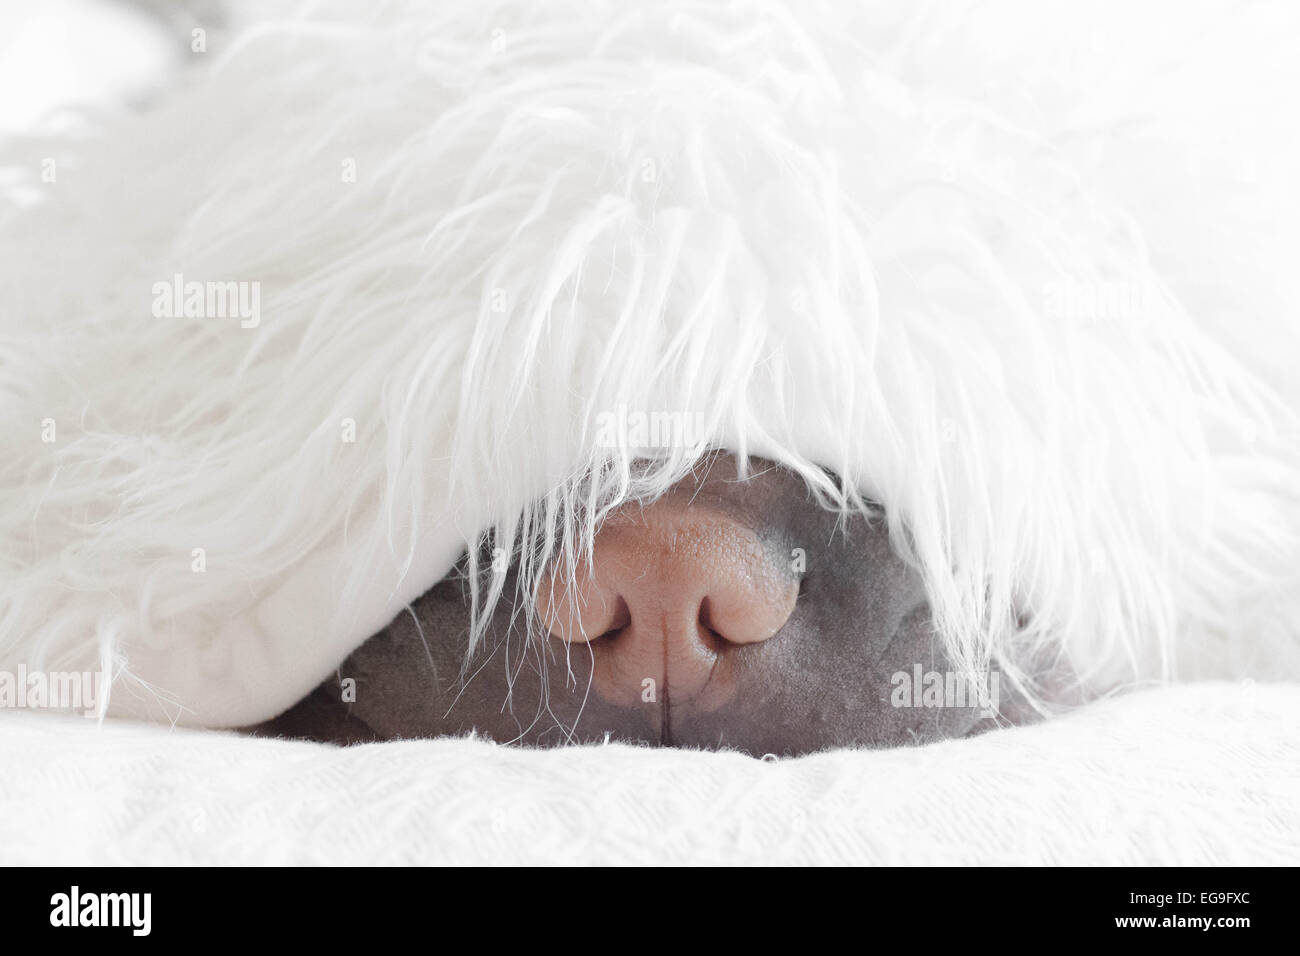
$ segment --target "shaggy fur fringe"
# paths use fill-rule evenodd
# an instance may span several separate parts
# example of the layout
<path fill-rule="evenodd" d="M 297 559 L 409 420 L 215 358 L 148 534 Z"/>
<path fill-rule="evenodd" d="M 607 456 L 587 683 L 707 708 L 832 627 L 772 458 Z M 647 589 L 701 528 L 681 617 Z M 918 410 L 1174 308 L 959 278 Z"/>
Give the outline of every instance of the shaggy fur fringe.
<path fill-rule="evenodd" d="M 1300 88 L 1280 5 L 1128 6 L 772 3 L 443 2 L 289 6 L 197 60 L 179 88 L 141 114 L 98 118 L 92 135 L 0 145 L 11 201 L 0 207 L 0 666 L 107 667 L 118 677 L 112 710 L 211 724 L 245 724 L 284 709 L 468 550 L 480 613 L 507 599 L 526 605 L 545 562 L 588 547 L 601 514 L 629 499 L 652 500 L 717 448 L 774 459 L 801 473 L 826 507 L 884 514 L 900 552 L 924 574 L 939 631 L 962 667 L 1022 673 L 1028 661 L 1059 656 L 1090 690 L 1175 677 L 1300 675 L 1300 483 L 1293 369 L 1297 348 L 1295 117 L 1274 115 L 1252 91 Z M 152 287 L 178 273 L 190 280 L 260 282 L 261 322 L 154 317 Z M 597 442 L 597 418 L 620 408 L 703 414 L 705 437 L 651 459 Z M 481 547 L 508 553 L 521 581 L 516 595 L 476 559 Z"/>

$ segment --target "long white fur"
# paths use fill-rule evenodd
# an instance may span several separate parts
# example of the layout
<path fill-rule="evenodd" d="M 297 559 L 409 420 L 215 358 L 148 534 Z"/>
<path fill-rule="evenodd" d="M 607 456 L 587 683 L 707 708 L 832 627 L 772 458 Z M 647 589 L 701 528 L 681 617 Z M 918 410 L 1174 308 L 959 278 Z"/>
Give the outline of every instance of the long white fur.
<path fill-rule="evenodd" d="M 475 566 L 477 605 L 528 599 L 546 561 L 588 547 L 599 516 L 626 499 L 653 499 L 718 447 L 774 459 L 802 474 L 826 506 L 885 514 L 898 549 L 923 572 L 939 631 L 962 666 L 1021 672 L 1044 654 L 1063 655 L 1087 687 L 1206 675 L 1300 675 L 1300 466 L 1296 452 L 1296 115 L 1279 108 L 1278 91 L 1297 88 L 1282 5 L 977 5 L 587 2 L 446 1 L 278 6 L 232 43 L 196 56 L 195 72 L 143 114 L 101 118 L 94 136 L 4 143 L 15 201 L 0 209 L 0 563 L 0 666 L 111 667 L 138 711 L 143 698 L 207 724 L 250 722 L 285 708 L 405 602 L 435 582 L 460 548 L 503 547 L 521 571 L 520 594 L 501 594 L 502 576 Z M 260 282 L 262 323 L 153 317 L 151 286 L 180 272 L 188 279 Z M 597 417 L 620 408 L 703 413 L 707 439 L 648 462 L 597 442 Z M 255 630 L 265 655 L 236 673 L 222 649 Z M 1081 295 L 1121 289 L 1127 306 L 1090 310 Z M 56 183 L 39 181 L 45 157 L 58 162 Z M 343 420 L 356 421 L 356 443 L 340 440 Z"/>

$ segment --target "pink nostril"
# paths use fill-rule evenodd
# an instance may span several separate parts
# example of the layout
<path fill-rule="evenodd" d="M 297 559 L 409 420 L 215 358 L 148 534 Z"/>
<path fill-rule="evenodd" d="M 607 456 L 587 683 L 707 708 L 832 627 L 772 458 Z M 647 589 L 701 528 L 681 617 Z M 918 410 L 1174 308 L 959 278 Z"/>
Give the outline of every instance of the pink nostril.
<path fill-rule="evenodd" d="M 551 635 L 571 643 L 601 640 L 593 683 L 603 698 L 631 703 L 640 700 L 646 678 L 670 686 L 675 700 L 695 695 L 713 675 L 718 658 L 729 646 L 761 643 L 776 634 L 792 613 L 798 597 L 798 581 L 769 554 L 754 531 L 725 515 L 669 497 L 643 509 L 621 511 L 606 521 L 595 538 L 592 565 L 578 567 L 575 588 L 568 587 L 569 576 L 553 569 L 539 587 L 537 608 Z"/>

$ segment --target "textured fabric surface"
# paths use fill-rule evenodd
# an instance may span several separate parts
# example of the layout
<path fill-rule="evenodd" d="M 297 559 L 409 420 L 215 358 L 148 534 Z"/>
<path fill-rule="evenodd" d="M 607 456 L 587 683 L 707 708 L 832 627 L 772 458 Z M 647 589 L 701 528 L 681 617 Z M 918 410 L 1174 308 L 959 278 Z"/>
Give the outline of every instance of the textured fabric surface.
<path fill-rule="evenodd" d="M 388 743 L 347 749 L 152 726 L 16 713 L 0 717 L 0 862 L 7 864 L 416 864 L 420 863 L 651 864 L 671 863 L 1074 864 L 1283 864 L 1300 862 L 1300 689 L 1293 685 L 1207 684 L 1148 691 L 1098 704 L 1049 723 L 914 749 L 833 752 L 792 760 L 757 760 L 737 754 L 638 749 L 619 745 L 531 752 L 469 739 Z"/>

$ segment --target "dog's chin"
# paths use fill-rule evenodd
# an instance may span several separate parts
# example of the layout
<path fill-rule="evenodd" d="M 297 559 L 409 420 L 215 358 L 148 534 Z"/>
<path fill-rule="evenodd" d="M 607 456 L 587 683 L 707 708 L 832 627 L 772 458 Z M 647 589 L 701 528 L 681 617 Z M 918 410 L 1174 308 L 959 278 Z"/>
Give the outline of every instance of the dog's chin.
<path fill-rule="evenodd" d="M 734 686 L 720 705 L 705 691 L 696 699 L 674 700 L 672 686 L 648 689 L 633 701 L 610 701 L 598 691 L 593 678 L 602 649 L 598 645 L 569 645 L 548 636 L 527 636 L 508 607 L 495 612 L 479 648 L 467 655 L 469 609 L 463 581 L 450 579 L 439 584 L 350 656 L 333 676 L 286 713 L 251 730 L 256 733 L 351 744 L 403 738 L 475 735 L 502 743 L 546 747 L 609 742 L 790 756 L 834 748 L 907 746 L 975 734 L 1035 719 L 1035 711 L 997 674 L 962 702 L 931 695 L 928 682 L 953 677 L 931 628 L 907 622 L 885 645 L 884 653 L 870 650 L 869 635 L 819 635 L 808 622 L 794 621 L 759 652 L 735 663 Z M 835 652 L 835 640 L 856 638 L 864 651 L 856 655 Z"/>

